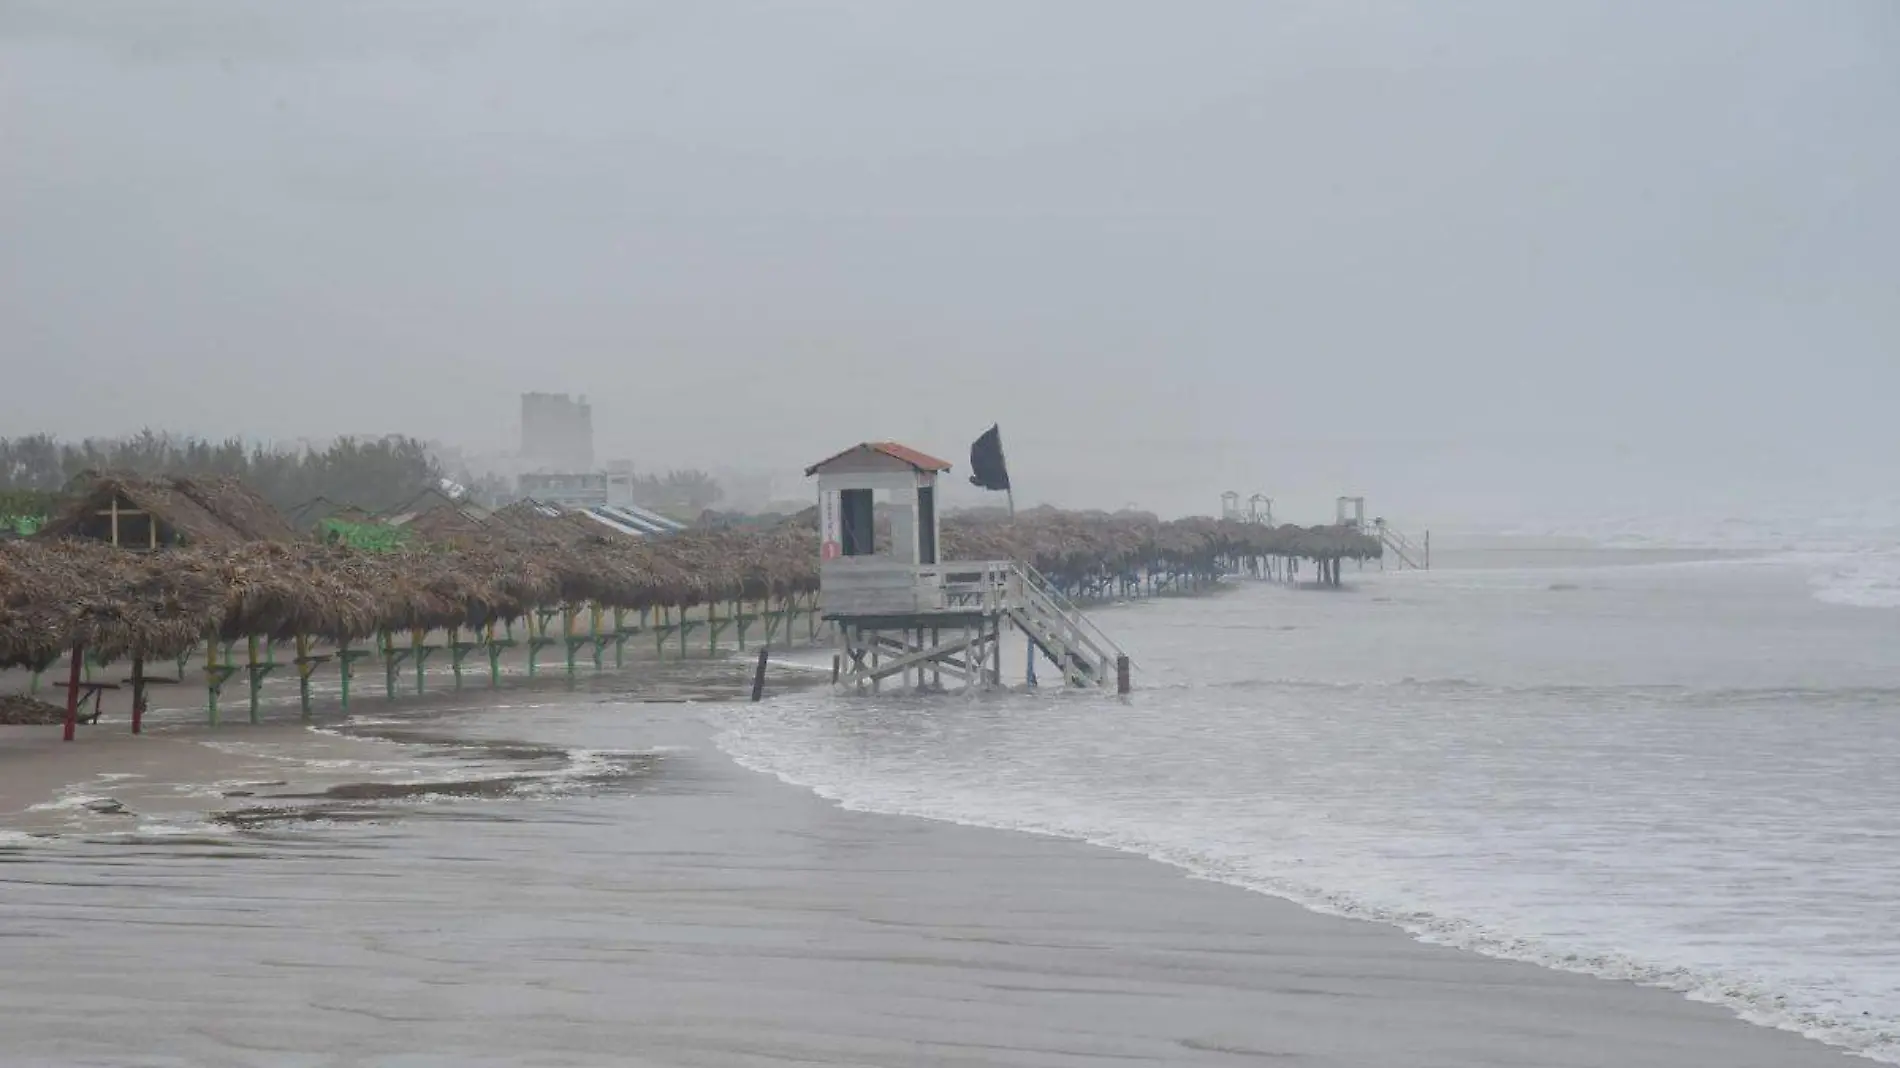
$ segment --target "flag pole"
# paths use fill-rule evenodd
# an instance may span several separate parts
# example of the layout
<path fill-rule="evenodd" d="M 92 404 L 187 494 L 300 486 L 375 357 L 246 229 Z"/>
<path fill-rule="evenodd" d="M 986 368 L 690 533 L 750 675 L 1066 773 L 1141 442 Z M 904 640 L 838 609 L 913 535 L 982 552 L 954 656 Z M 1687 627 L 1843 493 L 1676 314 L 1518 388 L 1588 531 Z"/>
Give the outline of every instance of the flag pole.
<path fill-rule="evenodd" d="M 1006 490 L 1006 496 L 1008 504 L 1009 514 L 1012 519 L 1015 517 L 1015 508 L 1013 498 L 1013 487 Z"/>

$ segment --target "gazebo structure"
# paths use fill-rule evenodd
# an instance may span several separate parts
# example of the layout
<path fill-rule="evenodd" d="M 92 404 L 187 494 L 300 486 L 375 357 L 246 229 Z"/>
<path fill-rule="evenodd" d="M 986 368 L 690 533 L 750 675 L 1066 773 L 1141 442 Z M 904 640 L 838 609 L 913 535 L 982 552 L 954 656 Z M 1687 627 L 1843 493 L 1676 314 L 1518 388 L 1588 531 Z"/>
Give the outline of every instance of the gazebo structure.
<path fill-rule="evenodd" d="M 970 688 L 1001 684 L 1001 640 L 1006 624 L 1026 634 L 1031 653 L 1053 663 L 1067 684 L 1080 687 L 1128 686 L 1127 656 L 1025 561 L 946 562 L 939 559 L 940 518 L 936 495 L 938 478 L 951 464 L 891 441 L 855 445 L 805 470 L 818 479 L 820 542 L 820 611 L 838 630 L 840 683 L 879 689 L 885 680 L 898 679 L 906 689 L 939 689 L 946 674 Z"/>

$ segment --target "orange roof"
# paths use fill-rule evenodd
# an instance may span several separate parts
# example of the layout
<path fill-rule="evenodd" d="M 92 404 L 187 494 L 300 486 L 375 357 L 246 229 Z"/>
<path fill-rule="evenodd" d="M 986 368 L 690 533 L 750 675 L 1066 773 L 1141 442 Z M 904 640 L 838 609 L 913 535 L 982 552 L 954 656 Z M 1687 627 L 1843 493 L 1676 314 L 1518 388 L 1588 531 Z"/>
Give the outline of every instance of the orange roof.
<path fill-rule="evenodd" d="M 807 468 L 805 472 L 808 477 L 835 461 L 860 450 L 869 450 L 903 462 L 920 471 L 941 473 L 951 471 L 951 464 L 898 443 L 887 442 L 868 442 L 853 446 Z"/>

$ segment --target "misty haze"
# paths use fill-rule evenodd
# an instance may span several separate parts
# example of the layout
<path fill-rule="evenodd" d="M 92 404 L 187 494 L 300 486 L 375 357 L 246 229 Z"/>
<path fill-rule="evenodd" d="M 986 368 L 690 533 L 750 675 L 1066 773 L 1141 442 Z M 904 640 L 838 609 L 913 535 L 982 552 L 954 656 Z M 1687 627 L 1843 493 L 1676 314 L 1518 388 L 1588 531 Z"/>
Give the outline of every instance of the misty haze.
<path fill-rule="evenodd" d="M 1900 419 L 1900 6 L 1884 0 L 1047 3 L 0 0 L 0 856 L 11 876 L 0 904 L 0 1065 L 1219 1065 L 1774 1066 L 1900 1062 L 1900 779 Z"/>

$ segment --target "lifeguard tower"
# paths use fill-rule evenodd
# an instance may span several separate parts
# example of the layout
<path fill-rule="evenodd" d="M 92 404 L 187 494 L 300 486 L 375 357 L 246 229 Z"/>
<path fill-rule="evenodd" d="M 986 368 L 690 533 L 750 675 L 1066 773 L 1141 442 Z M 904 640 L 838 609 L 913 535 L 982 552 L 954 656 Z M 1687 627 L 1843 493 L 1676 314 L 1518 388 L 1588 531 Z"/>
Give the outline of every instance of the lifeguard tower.
<path fill-rule="evenodd" d="M 1002 636 L 1009 627 L 1026 634 L 1032 658 L 1047 658 L 1070 686 L 1127 688 L 1127 659 L 1120 649 L 1025 561 L 944 562 L 939 559 L 940 521 L 936 495 L 938 477 L 951 469 L 951 464 L 891 441 L 855 445 L 805 470 L 818 479 L 820 542 L 820 611 L 837 629 L 840 683 L 879 689 L 886 680 L 897 680 L 907 689 L 939 690 L 946 674 L 969 688 L 1001 685 Z"/>

